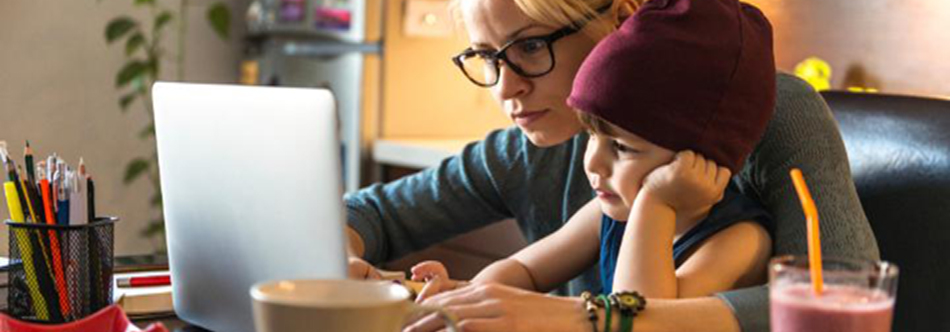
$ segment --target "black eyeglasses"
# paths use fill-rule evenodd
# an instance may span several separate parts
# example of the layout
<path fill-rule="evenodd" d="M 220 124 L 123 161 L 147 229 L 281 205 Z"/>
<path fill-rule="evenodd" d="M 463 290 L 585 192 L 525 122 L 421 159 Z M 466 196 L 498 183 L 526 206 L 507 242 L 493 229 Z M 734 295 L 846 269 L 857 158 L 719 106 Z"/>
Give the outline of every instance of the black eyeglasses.
<path fill-rule="evenodd" d="M 455 64 L 471 82 L 482 87 L 491 87 L 498 83 L 500 72 L 500 62 L 504 61 L 507 66 L 520 76 L 528 78 L 536 78 L 547 74 L 555 68 L 555 58 L 552 45 L 556 41 L 579 31 L 593 18 L 590 18 L 581 22 L 577 22 L 547 35 L 522 38 L 511 41 L 506 44 L 497 51 L 466 49 L 451 59 Z M 610 5 L 598 8 L 597 13 L 602 13 L 609 9 Z"/>

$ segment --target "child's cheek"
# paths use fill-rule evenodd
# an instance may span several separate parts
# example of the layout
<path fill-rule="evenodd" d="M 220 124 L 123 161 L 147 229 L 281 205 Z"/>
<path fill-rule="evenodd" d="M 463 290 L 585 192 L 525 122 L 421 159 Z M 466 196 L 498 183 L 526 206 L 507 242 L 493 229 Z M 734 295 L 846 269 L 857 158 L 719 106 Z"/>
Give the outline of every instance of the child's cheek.
<path fill-rule="evenodd" d="M 621 181 L 616 189 L 621 198 L 624 203 L 628 208 L 632 207 L 635 200 L 639 192 L 641 185 L 639 181 Z"/>

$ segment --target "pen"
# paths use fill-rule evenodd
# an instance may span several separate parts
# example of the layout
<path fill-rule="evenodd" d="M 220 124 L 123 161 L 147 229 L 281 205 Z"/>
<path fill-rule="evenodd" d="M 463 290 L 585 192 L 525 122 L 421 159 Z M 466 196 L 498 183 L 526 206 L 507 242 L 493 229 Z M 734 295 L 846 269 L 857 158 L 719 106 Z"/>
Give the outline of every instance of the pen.
<path fill-rule="evenodd" d="M 57 199 L 56 195 L 55 180 L 54 175 L 57 168 L 56 157 L 55 153 L 47 158 L 47 163 L 46 178 L 50 181 L 51 199 L 52 206 L 54 213 L 57 208 L 55 204 Z"/>
<path fill-rule="evenodd" d="M 57 161 L 57 169 L 54 174 L 54 190 L 56 197 L 57 219 L 57 224 L 65 226 L 69 225 L 69 194 L 67 186 L 68 182 L 66 178 L 67 174 L 67 169 L 65 163 Z"/>
<path fill-rule="evenodd" d="M 77 173 L 76 171 L 69 172 L 67 177 L 69 184 L 69 190 L 70 214 L 69 225 L 80 225 L 88 223 L 86 210 L 87 206 L 86 202 L 86 198 L 83 194 L 85 193 L 85 181 L 81 175 L 82 170 L 84 167 L 82 157 L 80 160 L 80 169 Z"/>
<path fill-rule="evenodd" d="M 84 218 L 84 224 L 92 223 L 95 219 L 91 216 L 90 207 L 92 203 L 90 201 L 90 191 L 89 185 L 90 181 L 86 166 L 82 157 L 80 159 L 78 179 L 80 189 L 79 196 L 84 205 L 81 208 L 82 218 Z"/>
<path fill-rule="evenodd" d="M 149 276 L 127 277 L 117 278 L 116 282 L 119 288 L 120 287 L 126 288 L 131 287 L 143 287 L 162 286 L 166 286 L 171 285 L 170 275 L 157 275 L 155 276 Z"/>

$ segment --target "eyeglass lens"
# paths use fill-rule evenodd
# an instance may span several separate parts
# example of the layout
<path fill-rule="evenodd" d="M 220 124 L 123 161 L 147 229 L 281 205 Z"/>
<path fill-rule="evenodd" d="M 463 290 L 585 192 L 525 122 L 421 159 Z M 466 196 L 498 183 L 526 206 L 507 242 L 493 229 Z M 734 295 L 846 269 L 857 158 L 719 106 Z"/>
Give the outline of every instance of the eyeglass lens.
<path fill-rule="evenodd" d="M 465 74 L 473 80 L 483 85 L 493 85 L 497 82 L 500 71 L 498 67 L 501 61 L 505 61 L 508 66 L 520 75 L 531 77 L 542 75 L 551 70 L 554 62 L 549 42 L 539 38 L 529 38 L 511 43 L 495 56 L 486 52 L 471 53 L 460 58 Z"/>

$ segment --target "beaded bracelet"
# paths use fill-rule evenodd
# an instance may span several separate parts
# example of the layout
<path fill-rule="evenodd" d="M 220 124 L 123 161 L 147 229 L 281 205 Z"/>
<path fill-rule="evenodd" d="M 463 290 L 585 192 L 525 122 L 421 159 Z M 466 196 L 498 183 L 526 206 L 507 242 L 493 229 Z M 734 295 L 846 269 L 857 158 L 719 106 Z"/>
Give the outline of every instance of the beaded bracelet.
<path fill-rule="evenodd" d="M 620 313 L 619 332 L 633 332 L 633 318 L 646 307 L 646 299 L 637 292 L 628 292 L 630 291 L 617 292 L 607 295 L 600 295 L 593 297 L 590 292 L 584 291 L 581 296 L 585 303 L 585 309 L 588 314 L 588 319 L 591 323 L 594 332 L 598 332 L 596 323 L 598 319 L 597 312 L 598 308 L 605 308 L 605 320 L 603 330 L 605 332 L 611 331 L 612 315 L 613 307 Z"/>
<path fill-rule="evenodd" d="M 616 292 L 609 295 L 610 302 L 617 308 L 621 315 L 620 320 L 620 332 L 632 332 L 633 326 L 633 318 L 646 307 L 646 299 L 637 292 L 622 291 L 624 292 Z"/>
<path fill-rule="evenodd" d="M 581 296 L 585 303 L 585 309 L 588 314 L 588 319 L 591 324 L 593 332 L 598 332 L 597 323 L 598 319 L 597 310 L 599 307 L 594 301 L 593 297 L 590 292 L 584 291 Z"/>
<path fill-rule="evenodd" d="M 620 321 L 619 331 L 622 332 L 632 332 L 633 330 L 633 317 L 629 315 L 625 314 L 621 314 Z"/>
<path fill-rule="evenodd" d="M 602 294 L 597 296 L 595 303 L 604 307 L 605 311 L 605 322 L 603 331 L 607 332 L 611 331 L 611 323 L 612 319 L 611 312 L 612 304 L 611 306 L 611 301 L 608 296 Z"/>
<path fill-rule="evenodd" d="M 620 292 L 615 292 L 609 295 L 620 312 L 629 314 L 635 317 L 639 312 L 643 311 L 646 305 L 646 300 L 642 295 L 635 291 L 624 291 Z"/>

